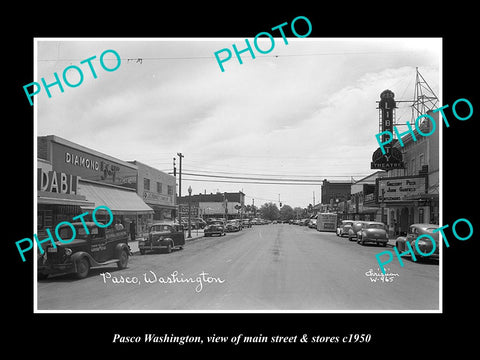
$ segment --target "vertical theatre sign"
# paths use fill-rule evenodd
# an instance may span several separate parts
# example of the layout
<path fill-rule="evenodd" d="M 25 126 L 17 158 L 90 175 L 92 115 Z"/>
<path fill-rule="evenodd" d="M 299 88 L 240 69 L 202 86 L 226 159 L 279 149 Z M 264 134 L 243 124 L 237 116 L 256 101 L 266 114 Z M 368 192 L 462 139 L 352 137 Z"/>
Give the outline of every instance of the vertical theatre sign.
<path fill-rule="evenodd" d="M 398 140 L 394 140 L 384 146 L 385 153 L 384 155 L 379 147 L 372 155 L 371 169 L 379 169 L 383 170 L 398 169 L 403 169 L 404 165 L 401 152 L 398 148 L 394 148 L 393 145 Z M 390 90 L 385 90 L 380 94 L 379 109 L 379 115 L 380 127 L 382 132 L 388 131 L 393 134 L 393 128 L 394 110 L 396 107 L 396 103 L 394 97 L 394 93 Z M 388 133 L 382 134 L 382 141 L 385 142 L 389 139 L 386 139 Z"/>

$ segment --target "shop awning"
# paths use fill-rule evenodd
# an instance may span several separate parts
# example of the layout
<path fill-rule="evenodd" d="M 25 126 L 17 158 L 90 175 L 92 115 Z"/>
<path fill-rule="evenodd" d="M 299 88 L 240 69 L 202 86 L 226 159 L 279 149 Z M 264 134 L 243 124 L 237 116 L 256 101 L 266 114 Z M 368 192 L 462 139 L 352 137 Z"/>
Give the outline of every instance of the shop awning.
<path fill-rule="evenodd" d="M 145 214 L 154 212 L 152 208 L 150 207 L 139 197 L 134 189 L 122 188 L 118 186 L 105 184 L 97 182 L 84 180 L 83 179 L 79 181 L 78 192 L 86 197 L 87 201 L 94 203 L 94 206 L 81 206 L 82 210 L 90 211 L 99 206 L 106 206 L 111 210 L 114 215 L 121 214 Z"/>
<path fill-rule="evenodd" d="M 94 203 L 83 200 L 64 199 L 60 198 L 42 197 L 37 197 L 37 204 L 56 205 L 66 205 L 79 206 L 83 208 L 84 206 L 87 207 L 92 206 L 92 204 Z"/>
<path fill-rule="evenodd" d="M 48 205 L 58 205 L 81 206 L 93 206 L 94 204 L 86 200 L 84 196 L 68 194 L 63 194 L 51 192 L 42 191 L 38 190 L 37 193 L 37 204 Z"/>
<path fill-rule="evenodd" d="M 178 210 L 178 206 L 174 205 L 162 205 L 152 204 L 148 204 L 152 209 L 156 211 L 167 210 Z"/>

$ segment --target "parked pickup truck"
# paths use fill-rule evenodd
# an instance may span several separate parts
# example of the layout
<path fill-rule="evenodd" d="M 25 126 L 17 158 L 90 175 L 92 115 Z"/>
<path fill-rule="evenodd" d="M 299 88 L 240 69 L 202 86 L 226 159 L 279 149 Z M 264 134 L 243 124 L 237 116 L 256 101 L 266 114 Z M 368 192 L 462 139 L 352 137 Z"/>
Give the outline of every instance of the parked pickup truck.
<path fill-rule="evenodd" d="M 139 250 L 142 255 L 148 250 L 160 250 L 162 249 L 169 253 L 175 248 L 182 249 L 185 244 L 185 237 L 183 227 L 177 224 L 155 223 L 150 226 L 147 238 L 138 241 L 138 246 Z"/>
<path fill-rule="evenodd" d="M 45 279 L 49 274 L 68 273 L 75 273 L 78 278 L 84 278 L 88 276 L 90 268 L 116 264 L 121 269 L 126 268 L 129 260 L 129 249 L 127 244 L 128 236 L 125 230 L 108 229 L 99 227 L 93 222 L 76 222 L 71 224 L 74 226 L 76 234 L 74 239 L 67 243 L 56 241 L 55 246 L 51 243 L 44 247 L 44 253 L 39 255 L 37 261 L 37 274 L 39 279 Z M 72 228 L 68 225 L 64 225 L 57 228 L 61 239 L 71 239 L 73 234 Z M 85 226 L 88 230 L 88 234 L 85 228 Z"/>

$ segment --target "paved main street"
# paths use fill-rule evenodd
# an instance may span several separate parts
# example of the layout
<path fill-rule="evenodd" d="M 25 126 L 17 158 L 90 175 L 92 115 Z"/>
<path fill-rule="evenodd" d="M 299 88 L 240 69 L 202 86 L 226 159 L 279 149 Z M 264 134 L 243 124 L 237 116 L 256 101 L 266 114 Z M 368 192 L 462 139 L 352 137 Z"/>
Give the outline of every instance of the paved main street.
<path fill-rule="evenodd" d="M 127 270 L 119 270 L 115 267 L 93 269 L 87 279 L 77 280 L 71 275 L 57 276 L 38 282 L 38 310 L 439 310 L 439 268 L 437 260 L 417 263 L 405 258 L 405 267 L 401 268 L 397 260 L 387 265 L 387 273 L 396 274 L 389 277 L 389 282 L 383 281 L 378 277 L 365 275 L 370 270 L 380 274 L 374 255 L 388 248 L 371 245 L 362 246 L 330 233 L 321 232 L 302 226 L 283 224 L 269 224 L 246 229 L 219 237 L 200 238 L 187 242 L 184 249 L 170 253 L 150 253 L 131 256 Z M 201 282 L 186 282 L 164 283 L 168 276 L 176 280 L 197 279 Z M 120 278 L 139 281 L 135 284 L 112 283 Z M 374 283 L 370 278 L 378 278 Z"/>

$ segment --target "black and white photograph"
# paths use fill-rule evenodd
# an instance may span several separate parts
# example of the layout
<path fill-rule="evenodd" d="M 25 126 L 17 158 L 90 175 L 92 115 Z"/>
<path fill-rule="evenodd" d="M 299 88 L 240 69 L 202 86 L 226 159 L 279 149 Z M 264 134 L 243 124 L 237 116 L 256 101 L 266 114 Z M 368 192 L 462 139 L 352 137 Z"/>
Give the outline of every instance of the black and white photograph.
<path fill-rule="evenodd" d="M 35 249 L 35 312 L 441 312 L 442 254 L 438 231 L 441 217 L 441 152 L 442 39 L 436 38 L 316 38 L 307 36 L 312 23 L 305 17 L 299 17 L 287 27 L 251 38 L 102 38 L 97 39 L 35 38 L 36 82 L 25 88 L 26 100 L 35 102 L 36 230 L 43 250 Z"/>

